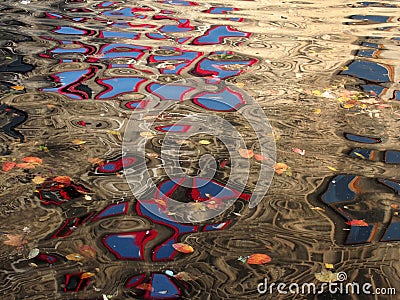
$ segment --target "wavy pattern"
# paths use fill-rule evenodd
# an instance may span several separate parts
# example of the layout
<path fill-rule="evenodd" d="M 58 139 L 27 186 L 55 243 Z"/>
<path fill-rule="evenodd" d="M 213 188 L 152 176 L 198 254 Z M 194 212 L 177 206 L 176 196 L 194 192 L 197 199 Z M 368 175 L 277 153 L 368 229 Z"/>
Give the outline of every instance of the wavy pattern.
<path fill-rule="evenodd" d="M 175 0 L 167 1 L 37 1 L 26 4 L 8 0 L 0 2 L 0 94 L 0 156 L 5 161 L 18 161 L 27 156 L 40 156 L 44 165 L 25 170 L 16 168 L 0 175 L 0 240 L 5 240 L 4 233 L 20 234 L 27 225 L 31 232 L 24 247 L 0 246 L 0 294 L 2 299 L 102 299 L 104 295 L 112 295 L 112 299 L 263 299 L 297 299 L 298 295 L 260 295 L 256 288 L 261 281 L 293 283 L 317 282 L 314 275 L 331 263 L 335 272 L 345 271 L 352 281 L 368 282 L 378 287 L 395 287 L 399 291 L 400 270 L 398 266 L 398 192 L 398 103 L 398 3 L 327 0 L 322 7 L 320 1 L 246 1 L 232 0 L 220 2 Z M 122 139 L 130 113 L 153 104 L 144 101 L 153 87 L 192 76 L 225 79 L 249 92 L 263 108 L 275 132 L 278 160 L 292 167 L 292 176 L 276 175 L 264 200 L 255 209 L 248 209 L 246 194 L 226 213 L 207 224 L 182 224 L 158 219 L 136 202 L 125 178 L 127 170 L 121 169 L 122 160 L 131 158 L 121 153 Z M 379 118 L 342 108 L 335 98 L 314 97 L 312 91 L 340 85 L 366 93 L 392 108 L 379 111 Z M 217 182 L 226 182 L 232 169 L 226 149 L 218 140 L 201 148 L 197 142 L 204 137 L 195 137 L 183 146 L 182 164 L 194 174 L 200 170 L 196 160 L 206 148 L 218 158 Z M 149 128 L 155 135 L 148 140 L 146 162 L 155 183 L 161 185 L 167 181 L 159 155 L 165 132 Z M 156 122 L 158 127 L 171 125 L 186 114 L 217 110 L 190 102 L 164 114 Z M 246 141 L 257 149 L 255 137 L 237 112 L 224 112 L 220 114 L 246 135 Z M 332 201 L 323 196 L 335 186 L 337 178 L 359 178 L 360 185 L 345 184 Z M 250 265 L 237 260 L 254 253 L 267 253 L 273 260 L 265 265 Z M 78 252 L 82 245 L 90 246 L 96 255 L 72 262 L 64 256 Z M 377 229 L 367 236 L 345 222 L 361 219 Z M 188 255 L 176 252 L 171 245 L 174 241 L 188 243 L 196 250 Z M 61 186 L 52 181 L 58 175 L 71 177 L 72 183 Z M 361 143 L 354 136 L 366 139 L 378 136 L 382 142 L 374 144 Z M 32 248 L 40 249 L 40 255 L 30 260 L 25 259 Z M 46 179 L 46 183 L 35 185 L 31 180 L 38 175 Z M 250 178 L 246 189 L 251 192 L 257 178 Z M 357 196 L 344 204 L 346 191 Z M 292 152 L 293 148 L 305 149 L 305 156 Z M 191 278 L 172 276 L 185 271 Z M 150 284 L 152 289 L 140 289 L 138 284 Z M 82 278 L 83 272 L 92 272 L 94 277 Z M 260 166 L 255 160 L 251 166 L 256 172 Z M 132 159 L 132 166 L 139 169 L 140 164 Z M 81 145 L 74 144 L 73 140 L 84 141 Z M 186 194 L 193 195 L 193 189 L 187 189 Z"/>

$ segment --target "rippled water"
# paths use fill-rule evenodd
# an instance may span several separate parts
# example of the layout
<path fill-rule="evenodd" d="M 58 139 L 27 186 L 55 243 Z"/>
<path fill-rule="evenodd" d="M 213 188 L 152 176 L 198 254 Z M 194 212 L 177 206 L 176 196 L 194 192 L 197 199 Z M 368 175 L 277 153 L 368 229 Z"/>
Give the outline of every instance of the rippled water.
<path fill-rule="evenodd" d="M 1 299 L 211 299 L 394 299 L 398 296 L 335 295 L 326 291 L 318 296 L 289 294 L 259 295 L 256 286 L 266 278 L 271 282 L 322 284 L 314 275 L 328 269 L 333 272 L 346 272 L 349 282 L 370 283 L 375 288 L 396 288 L 399 293 L 400 189 L 398 131 L 400 90 L 399 85 L 399 1 L 373 2 L 331 0 L 323 1 L 224 1 L 216 2 L 176 0 L 142 1 L 0 1 L 0 127 L 2 170 L 0 177 Z M 148 107 L 147 96 L 161 86 L 191 77 L 228 81 L 251 95 L 263 109 L 274 131 L 278 162 L 288 164 L 292 173 L 276 174 L 262 202 L 254 208 L 247 207 L 260 164 L 252 159 L 253 174 L 243 192 L 228 190 L 239 198 L 227 212 L 209 222 L 185 224 L 159 218 L 136 201 L 126 181 L 128 169 L 139 168 L 139 157 L 121 152 L 123 138 L 129 117 Z M 189 201 L 213 197 L 229 178 L 232 167 L 226 149 L 210 136 L 200 135 L 186 142 L 182 164 L 194 175 L 199 173 L 198 156 L 210 152 L 216 159 L 218 170 L 213 181 L 203 188 L 179 188 L 166 177 L 159 155 L 163 137 L 178 118 L 195 112 L 218 113 L 231 121 L 256 152 L 258 146 L 247 124 L 235 110 L 242 105 L 230 90 L 231 99 L 216 102 L 196 101 L 169 111 L 157 119 L 155 128 L 146 129 L 146 163 L 154 181 L 165 194 Z M 254 253 L 268 254 L 272 259 L 268 264 L 254 265 L 240 261 Z M 178 253 L 171 245 L 178 242 L 190 244 L 196 250 L 190 254 Z M 24 157 L 41 157 L 42 164 L 21 165 Z M 6 242 L 10 235 L 21 235 L 14 246 Z M 40 251 L 38 256 L 28 260 L 28 253 L 36 247 Z M 148 111 L 142 118 L 155 119 Z M 162 101 L 170 95 L 156 94 Z"/>

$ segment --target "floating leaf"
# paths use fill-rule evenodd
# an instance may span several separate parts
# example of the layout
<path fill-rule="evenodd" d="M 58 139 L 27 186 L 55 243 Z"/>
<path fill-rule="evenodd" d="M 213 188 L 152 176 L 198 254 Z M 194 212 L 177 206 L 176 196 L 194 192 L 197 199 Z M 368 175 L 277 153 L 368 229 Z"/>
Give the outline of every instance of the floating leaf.
<path fill-rule="evenodd" d="M 25 240 L 23 235 L 5 234 L 5 236 L 9 239 L 3 242 L 4 244 L 16 247 L 22 247 L 22 245 L 27 243 L 27 241 Z"/>
<path fill-rule="evenodd" d="M 318 114 L 316 115 L 321 114 L 322 110 L 320 109 L 315 109 L 314 112 L 314 114 Z"/>
<path fill-rule="evenodd" d="M 358 226 L 362 227 L 369 226 L 369 224 L 363 220 L 350 220 L 352 221 L 347 221 L 346 224 L 352 226 Z"/>
<path fill-rule="evenodd" d="M 154 134 L 151 132 L 142 132 L 141 131 L 140 136 L 145 138 L 147 139 L 150 139 L 154 137 Z"/>
<path fill-rule="evenodd" d="M 118 131 L 111 130 L 107 130 L 107 133 L 115 135 L 119 135 L 122 134 Z"/>
<path fill-rule="evenodd" d="M 349 109 L 355 106 L 355 104 L 351 103 L 347 103 L 342 106 L 342 107 L 346 109 Z"/>
<path fill-rule="evenodd" d="M 36 175 L 32 180 L 32 182 L 38 185 L 43 183 L 45 180 L 46 179 L 38 175 Z"/>
<path fill-rule="evenodd" d="M 366 159 L 366 157 L 360 153 L 356 152 L 352 152 L 355 153 L 353 154 L 363 159 Z"/>
<path fill-rule="evenodd" d="M 83 259 L 84 257 L 82 256 L 78 253 L 74 253 L 66 255 L 66 259 L 73 261 L 79 261 Z"/>
<path fill-rule="evenodd" d="M 288 170 L 288 166 L 284 163 L 276 163 L 275 166 L 275 172 L 280 175 L 284 173 L 284 172 Z"/>
<path fill-rule="evenodd" d="M 89 258 L 94 258 L 96 255 L 96 250 L 92 247 L 88 245 L 82 245 L 78 247 L 78 251 L 85 256 Z"/>
<path fill-rule="evenodd" d="M 338 273 L 333 273 L 332 271 L 324 270 L 323 271 L 319 273 L 315 273 L 314 275 L 316 279 L 322 282 L 332 282 L 337 281 L 338 277 Z"/>
<path fill-rule="evenodd" d="M 193 247 L 187 244 L 181 243 L 174 243 L 176 244 L 172 244 L 172 247 L 179 252 L 184 253 L 190 253 L 194 252 L 194 251 Z"/>
<path fill-rule="evenodd" d="M 54 178 L 53 177 L 53 181 L 58 182 L 56 183 L 66 184 L 70 184 L 72 180 L 69 176 L 58 176 Z"/>
<path fill-rule="evenodd" d="M 268 160 L 268 157 L 265 157 L 260 154 L 255 154 L 254 157 L 257 161 L 261 161 Z"/>
<path fill-rule="evenodd" d="M 83 279 L 90 278 L 90 277 L 94 277 L 95 275 L 95 274 L 90 272 L 86 272 L 80 275 L 82 276 L 79 278 Z"/>
<path fill-rule="evenodd" d="M 39 255 L 39 251 L 40 252 L 38 248 L 35 248 L 31 250 L 28 255 L 28 259 L 30 259 L 34 258 Z"/>
<path fill-rule="evenodd" d="M 250 150 L 241 148 L 239 149 L 238 149 L 240 156 L 244 158 L 250 158 L 254 156 L 254 154 L 253 150 Z"/>
<path fill-rule="evenodd" d="M 17 169 L 18 168 L 25 169 L 35 169 L 35 165 L 28 163 L 20 163 L 16 164 Z"/>
<path fill-rule="evenodd" d="M 204 145 L 208 145 L 212 143 L 208 140 L 201 140 L 200 139 L 199 144 Z"/>
<path fill-rule="evenodd" d="M 2 170 L 5 172 L 7 172 L 14 168 L 16 166 L 16 162 L 11 162 L 7 161 L 3 163 L 2 166 Z"/>
<path fill-rule="evenodd" d="M 331 166 L 328 166 L 326 167 L 332 171 L 339 171 L 337 169 Z"/>
<path fill-rule="evenodd" d="M 86 143 L 86 141 L 77 139 L 72 140 L 72 143 L 76 145 L 81 145 Z"/>
<path fill-rule="evenodd" d="M 104 164 L 104 160 L 103 160 L 100 158 L 88 158 L 88 162 L 89 162 L 94 165 L 98 165 L 100 166 Z"/>
<path fill-rule="evenodd" d="M 11 86 L 12 89 L 18 91 L 24 90 L 26 88 L 24 86 L 20 85 L 14 85 L 16 86 Z"/>
<path fill-rule="evenodd" d="M 180 272 L 173 276 L 175 277 L 175 278 L 180 280 L 187 281 L 195 280 L 196 278 L 189 274 L 190 273 L 184 272 Z"/>
<path fill-rule="evenodd" d="M 270 262 L 272 260 L 271 257 L 265 254 L 253 254 L 248 257 L 247 262 L 249 264 L 264 264 Z"/>
<path fill-rule="evenodd" d="M 297 148 L 293 148 L 292 150 L 293 152 L 301 155 L 305 155 L 305 150 L 304 150 Z"/>
<path fill-rule="evenodd" d="M 143 283 L 139 284 L 139 285 L 135 287 L 137 289 L 149 291 L 152 291 L 153 289 L 151 285 L 152 284 L 146 283 Z"/>
<path fill-rule="evenodd" d="M 31 157 L 24 157 L 22 160 L 23 162 L 33 164 L 37 164 L 41 165 L 42 163 L 42 159 L 41 159 L 37 157 L 29 156 Z"/>

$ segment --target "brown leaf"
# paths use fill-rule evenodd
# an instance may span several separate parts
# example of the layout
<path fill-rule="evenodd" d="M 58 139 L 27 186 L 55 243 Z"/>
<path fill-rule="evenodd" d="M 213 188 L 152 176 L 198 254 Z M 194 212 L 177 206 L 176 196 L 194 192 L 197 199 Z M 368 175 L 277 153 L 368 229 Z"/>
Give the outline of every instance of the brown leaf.
<path fill-rule="evenodd" d="M 88 158 L 88 162 L 89 162 L 94 165 L 98 165 L 100 166 L 104 164 L 104 160 L 103 160 L 100 158 Z"/>
<path fill-rule="evenodd" d="M 2 166 L 2 170 L 5 172 L 7 172 L 14 168 L 16 166 L 16 162 L 11 162 L 7 161 L 3 163 Z"/>
<path fill-rule="evenodd" d="M 16 247 L 21 247 L 22 245 L 27 243 L 27 241 L 23 239 L 23 235 L 5 234 L 5 236 L 9 239 L 3 242 L 4 244 Z"/>
<path fill-rule="evenodd" d="M 79 252 L 83 254 L 85 256 L 90 258 L 94 258 L 96 255 L 96 250 L 92 247 L 88 245 L 82 245 L 78 247 Z"/>

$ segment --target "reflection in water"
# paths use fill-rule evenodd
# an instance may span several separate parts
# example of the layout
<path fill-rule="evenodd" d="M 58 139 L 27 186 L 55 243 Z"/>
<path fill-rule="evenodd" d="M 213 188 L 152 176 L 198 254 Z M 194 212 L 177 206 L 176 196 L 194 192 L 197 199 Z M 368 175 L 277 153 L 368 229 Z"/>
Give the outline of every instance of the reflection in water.
<path fill-rule="evenodd" d="M 400 238 L 399 198 L 400 184 L 396 167 L 400 162 L 397 130 L 399 90 L 399 70 L 398 3 L 328 0 L 323 8 L 320 1 L 231 1 L 207 3 L 182 0 L 138 1 L 96 1 L 70 0 L 57 3 L 36 0 L 28 5 L 13 1 L 3 1 L 0 5 L 2 16 L 0 22 L 0 90 L 2 97 L 0 108 L 0 152 L 4 161 L 13 162 L 27 156 L 40 156 L 44 164 L 30 169 L 13 168 L 0 176 L 0 232 L 18 234 L 26 225 L 31 231 L 26 248 L 39 248 L 39 255 L 29 260 L 23 250 L 4 245 L 1 249 L 1 299 L 210 299 L 264 299 L 256 290 L 258 283 L 266 276 L 270 282 L 317 282 L 314 275 L 330 263 L 338 271 L 345 271 L 355 282 L 367 282 L 379 287 L 396 287 L 400 293 L 397 243 Z M 231 166 L 227 150 L 207 135 L 181 143 L 185 154 L 182 162 L 189 173 L 198 174 L 197 160 L 204 153 L 211 153 L 218 161 L 218 171 L 213 181 L 200 187 L 203 179 L 193 179 L 188 187 L 183 187 L 164 176 L 159 150 L 166 132 L 194 132 L 196 128 L 183 124 L 175 125 L 179 118 L 195 112 L 216 113 L 230 120 L 256 151 L 257 145 L 251 132 L 236 111 L 247 105 L 241 94 L 231 88 L 208 90 L 194 96 L 189 103 L 182 101 L 193 89 L 178 83 L 159 90 L 165 85 L 191 76 L 202 77 L 211 82 L 226 80 L 248 91 L 263 108 L 274 127 L 279 159 L 293 168 L 293 176 L 277 175 L 263 202 L 253 210 L 247 207 L 253 182 L 243 194 L 224 185 L 229 178 Z M 147 203 L 166 218 L 162 219 L 135 201 L 125 179 L 127 174 L 144 166 L 138 157 L 121 153 L 122 135 L 131 112 L 155 107 L 164 101 L 176 101 L 180 107 L 159 116 L 144 116 L 156 119 L 154 128 L 142 128 L 148 138 L 146 163 L 162 193 L 182 202 L 194 202 L 198 211 L 206 213 L 216 207 L 205 207 L 204 201 L 222 192 L 212 206 L 234 197 L 240 198 L 227 213 L 207 223 L 184 224 L 177 222 L 161 194 L 149 189 Z M 332 98 L 305 96 L 298 89 L 322 90 L 328 86 L 360 90 L 371 97 L 366 100 L 384 101 L 393 110 L 381 110 L 379 118 L 371 118 L 341 106 Z M 248 265 L 237 259 L 254 253 L 267 253 L 273 260 L 267 265 Z M 190 254 L 178 253 L 172 245 L 178 242 L 188 243 L 196 250 Z M 307 150 L 303 156 L 292 151 L 296 147 Z M 208 140 L 210 145 L 199 145 L 199 140 Z M 257 171 L 259 162 L 255 161 L 251 168 Z M 277 298 L 290 299 L 284 295 L 272 295 Z"/>

